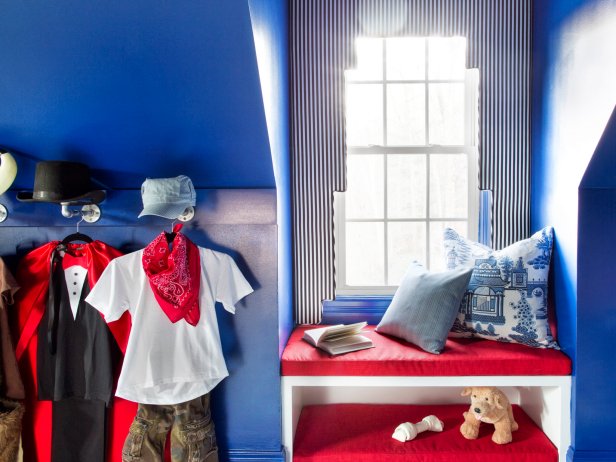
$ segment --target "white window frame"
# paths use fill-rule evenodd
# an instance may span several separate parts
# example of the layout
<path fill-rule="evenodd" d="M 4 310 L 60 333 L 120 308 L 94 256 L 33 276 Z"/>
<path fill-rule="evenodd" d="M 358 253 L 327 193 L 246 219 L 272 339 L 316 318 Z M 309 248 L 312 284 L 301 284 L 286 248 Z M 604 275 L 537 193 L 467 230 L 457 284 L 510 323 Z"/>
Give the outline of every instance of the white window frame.
<path fill-rule="evenodd" d="M 345 85 L 345 97 L 346 95 L 346 83 L 359 84 L 382 84 L 385 94 L 387 83 L 425 83 L 426 140 L 428 140 L 429 120 L 428 113 L 429 83 L 465 83 L 465 106 L 464 145 L 438 145 L 430 144 L 415 146 L 347 146 L 347 155 L 377 154 L 382 155 L 384 160 L 384 219 L 357 219 L 347 220 L 345 214 L 345 192 L 334 192 L 334 218 L 336 295 L 392 295 L 398 286 L 381 285 L 377 286 L 350 286 L 346 284 L 346 221 L 361 222 L 385 222 L 384 243 L 384 282 L 388 281 L 388 261 L 387 222 L 424 222 L 426 226 L 426 266 L 430 261 L 430 222 L 467 221 L 467 219 L 453 218 L 441 218 L 435 219 L 429 217 L 430 154 L 466 154 L 468 163 L 468 238 L 476 239 L 478 234 L 479 197 L 478 178 L 478 109 L 479 73 L 477 69 L 467 69 L 463 80 L 446 79 L 428 79 L 428 56 L 426 52 L 426 78 L 422 80 L 386 80 L 385 72 L 380 80 L 346 80 Z M 426 164 L 427 186 L 426 197 L 427 205 L 425 218 L 411 219 L 388 219 L 387 214 L 387 155 L 408 154 L 426 155 Z M 384 141 L 386 145 L 387 98 L 383 97 Z M 383 55 L 384 70 L 386 65 L 386 54 L 384 50 Z"/>

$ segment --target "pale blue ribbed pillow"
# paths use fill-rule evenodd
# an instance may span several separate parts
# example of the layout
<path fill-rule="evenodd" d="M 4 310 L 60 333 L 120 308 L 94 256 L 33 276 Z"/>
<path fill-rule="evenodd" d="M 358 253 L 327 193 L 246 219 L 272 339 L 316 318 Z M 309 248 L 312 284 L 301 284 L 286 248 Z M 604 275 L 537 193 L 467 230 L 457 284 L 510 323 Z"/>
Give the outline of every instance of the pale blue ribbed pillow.
<path fill-rule="evenodd" d="M 448 333 L 452 326 L 472 274 L 472 268 L 465 268 L 441 272 L 430 272 L 417 262 L 412 262 L 409 266 L 405 275 L 388 308 L 376 329 L 378 333 L 388 334 L 403 339 L 416 345 L 428 352 L 438 354 L 443 350 Z"/>

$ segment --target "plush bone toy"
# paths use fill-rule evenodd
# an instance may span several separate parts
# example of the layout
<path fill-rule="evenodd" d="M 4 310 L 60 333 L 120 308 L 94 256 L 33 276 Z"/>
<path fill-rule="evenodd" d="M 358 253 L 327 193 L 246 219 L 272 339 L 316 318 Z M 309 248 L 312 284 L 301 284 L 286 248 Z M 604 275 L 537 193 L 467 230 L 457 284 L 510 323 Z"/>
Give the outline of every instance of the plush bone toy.
<path fill-rule="evenodd" d="M 395 430 L 392 438 L 402 442 L 413 440 L 418 434 L 426 431 L 443 432 L 443 422 L 439 420 L 435 415 L 431 415 L 422 419 L 422 421 L 415 424 L 412 424 L 408 422 L 400 424 Z"/>

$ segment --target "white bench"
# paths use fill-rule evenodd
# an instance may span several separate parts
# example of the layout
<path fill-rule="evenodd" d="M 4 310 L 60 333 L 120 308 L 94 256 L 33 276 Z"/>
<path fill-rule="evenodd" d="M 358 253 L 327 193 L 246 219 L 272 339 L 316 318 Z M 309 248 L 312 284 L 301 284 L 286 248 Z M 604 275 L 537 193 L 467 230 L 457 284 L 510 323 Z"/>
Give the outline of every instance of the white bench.
<path fill-rule="evenodd" d="M 513 404 L 519 404 L 558 449 L 560 462 L 565 462 L 570 442 L 570 393 L 571 389 L 570 360 L 563 353 L 553 350 L 540 350 L 518 345 L 502 344 L 485 340 L 449 340 L 447 349 L 440 355 L 429 355 L 410 345 L 370 332 L 365 334 L 372 337 L 377 348 L 335 357 L 331 357 L 302 341 L 303 330 L 311 326 L 303 326 L 296 329 L 289 340 L 282 357 L 282 413 L 283 441 L 288 461 L 292 461 L 295 432 L 302 408 L 307 405 L 338 403 L 423 404 L 453 404 L 468 403 L 468 398 L 460 395 L 461 390 L 468 386 L 497 386 L 503 390 Z M 461 371 L 485 356 L 485 362 L 469 368 L 470 375 L 460 375 Z M 525 372 L 517 375 L 493 375 L 495 367 L 504 374 L 511 372 Z M 417 375 L 417 369 L 428 371 L 437 370 L 435 375 Z M 508 355 L 516 356 L 522 355 L 515 364 Z M 474 375 L 478 371 L 488 370 L 489 374 Z M 407 367 L 411 375 L 401 375 Z M 381 375 L 368 375 L 371 369 Z M 441 375 L 450 369 L 452 375 Z"/>

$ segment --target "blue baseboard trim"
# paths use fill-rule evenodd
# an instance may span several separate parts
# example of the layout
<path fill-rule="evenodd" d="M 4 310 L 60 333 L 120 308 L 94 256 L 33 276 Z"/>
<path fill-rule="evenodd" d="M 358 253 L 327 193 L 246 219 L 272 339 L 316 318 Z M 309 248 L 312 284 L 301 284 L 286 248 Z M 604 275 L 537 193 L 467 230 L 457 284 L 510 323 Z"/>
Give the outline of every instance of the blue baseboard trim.
<path fill-rule="evenodd" d="M 608 451 L 576 450 L 570 447 L 567 453 L 567 462 L 616 462 L 616 451 Z"/>
<path fill-rule="evenodd" d="M 267 451 L 243 449 L 239 449 L 235 450 L 231 449 L 227 452 L 229 462 L 285 462 L 285 453 L 282 448 L 277 451 Z"/>
<path fill-rule="evenodd" d="M 356 322 L 366 321 L 370 324 L 378 324 L 391 302 L 393 296 L 364 296 L 360 297 L 350 296 L 339 296 L 334 300 L 323 300 L 323 311 L 322 324 L 337 324 L 341 323 L 346 324 Z"/>

